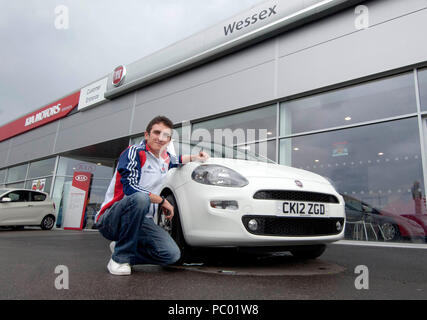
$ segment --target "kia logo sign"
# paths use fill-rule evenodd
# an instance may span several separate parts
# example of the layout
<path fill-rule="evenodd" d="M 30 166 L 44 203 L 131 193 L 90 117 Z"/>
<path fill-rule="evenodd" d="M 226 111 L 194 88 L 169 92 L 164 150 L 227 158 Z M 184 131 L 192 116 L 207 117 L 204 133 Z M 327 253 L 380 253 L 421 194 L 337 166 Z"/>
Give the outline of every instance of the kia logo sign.
<path fill-rule="evenodd" d="M 116 87 L 120 86 L 123 82 L 126 75 L 126 70 L 125 66 L 121 65 L 117 67 L 116 67 L 113 72 L 113 79 L 112 84 Z"/>
<path fill-rule="evenodd" d="M 88 177 L 84 175 L 78 175 L 75 177 L 75 181 L 76 180 L 80 182 L 83 182 L 88 180 Z"/>
<path fill-rule="evenodd" d="M 303 186 L 302 182 L 298 180 L 295 180 L 295 184 L 299 187 L 302 188 Z"/>

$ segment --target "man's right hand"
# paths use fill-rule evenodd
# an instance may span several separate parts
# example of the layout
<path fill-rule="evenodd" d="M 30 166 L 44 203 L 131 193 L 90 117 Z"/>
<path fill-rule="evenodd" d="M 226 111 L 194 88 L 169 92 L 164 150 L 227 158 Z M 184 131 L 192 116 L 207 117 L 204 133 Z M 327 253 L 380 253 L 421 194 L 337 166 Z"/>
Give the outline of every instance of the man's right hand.
<path fill-rule="evenodd" d="M 174 214 L 174 208 L 165 198 L 165 200 L 161 208 L 162 212 L 165 216 L 166 219 L 171 220 L 173 218 Z"/>

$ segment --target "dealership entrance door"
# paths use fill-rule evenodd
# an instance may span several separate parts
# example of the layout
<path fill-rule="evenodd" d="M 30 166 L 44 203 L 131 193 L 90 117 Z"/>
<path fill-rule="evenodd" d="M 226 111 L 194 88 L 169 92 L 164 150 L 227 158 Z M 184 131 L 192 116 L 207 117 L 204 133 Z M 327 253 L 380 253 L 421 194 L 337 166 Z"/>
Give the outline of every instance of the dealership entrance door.
<path fill-rule="evenodd" d="M 59 157 L 55 179 L 55 183 L 52 196 L 58 210 L 56 226 L 62 227 L 65 212 L 65 208 L 67 208 L 74 172 L 89 172 L 92 177 L 91 185 L 89 190 L 88 203 L 85 209 L 85 217 L 83 227 L 88 229 L 92 227 L 95 214 L 100 208 L 117 163 L 118 158 L 123 150 L 129 145 L 129 138 L 121 138 L 115 140 L 109 141 L 62 153 Z"/>

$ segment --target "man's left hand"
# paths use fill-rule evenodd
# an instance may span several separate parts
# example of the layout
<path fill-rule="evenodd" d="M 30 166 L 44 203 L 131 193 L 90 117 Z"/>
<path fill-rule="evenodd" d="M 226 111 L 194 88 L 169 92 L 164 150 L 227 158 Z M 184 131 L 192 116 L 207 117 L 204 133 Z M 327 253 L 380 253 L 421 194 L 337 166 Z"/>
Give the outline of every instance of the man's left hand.
<path fill-rule="evenodd" d="M 209 155 L 205 152 L 204 151 L 200 151 L 199 154 L 195 155 L 194 157 L 195 159 L 193 161 L 205 162 L 206 161 L 209 159 Z"/>

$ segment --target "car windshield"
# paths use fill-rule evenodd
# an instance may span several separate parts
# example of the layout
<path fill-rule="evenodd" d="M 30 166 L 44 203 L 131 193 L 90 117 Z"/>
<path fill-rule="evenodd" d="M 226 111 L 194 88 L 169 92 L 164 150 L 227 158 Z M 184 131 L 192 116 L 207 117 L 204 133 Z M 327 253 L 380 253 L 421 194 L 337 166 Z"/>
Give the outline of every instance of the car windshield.
<path fill-rule="evenodd" d="M 272 163 L 276 163 L 266 157 L 265 157 L 252 152 L 248 151 L 246 146 L 227 146 L 210 142 L 200 141 L 173 141 L 174 150 L 169 150 L 173 153 L 177 154 L 195 154 L 201 151 L 208 153 L 210 157 L 219 158 L 227 158 L 261 162 Z"/>

